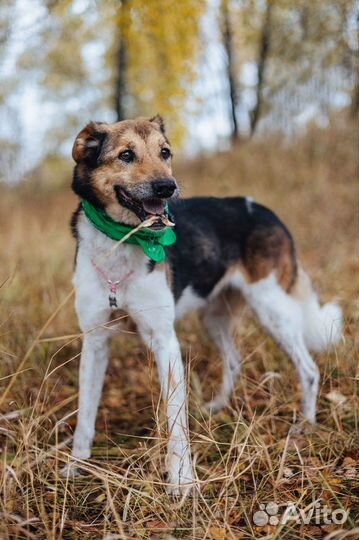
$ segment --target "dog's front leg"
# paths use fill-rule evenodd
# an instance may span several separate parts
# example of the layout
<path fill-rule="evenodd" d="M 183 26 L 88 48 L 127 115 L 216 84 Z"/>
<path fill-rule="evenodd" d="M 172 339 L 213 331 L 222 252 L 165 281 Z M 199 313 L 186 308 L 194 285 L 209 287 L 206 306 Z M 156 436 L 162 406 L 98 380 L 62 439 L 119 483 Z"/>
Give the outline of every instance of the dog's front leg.
<path fill-rule="evenodd" d="M 186 385 L 180 349 L 174 328 L 174 311 L 173 300 L 171 294 L 165 295 L 163 291 L 161 301 L 165 307 L 153 309 L 153 304 L 158 304 L 158 298 L 154 303 L 143 294 L 140 309 L 138 303 L 136 311 L 131 309 L 131 314 L 146 345 L 153 351 L 158 369 L 162 396 L 166 406 L 168 425 L 168 441 L 167 468 L 170 486 L 168 492 L 177 493 L 182 489 L 188 489 L 193 481 L 187 419 L 186 400 Z"/>
<path fill-rule="evenodd" d="M 186 489 L 193 480 L 190 451 L 188 436 L 187 414 L 186 407 L 186 386 L 184 372 L 179 345 L 174 329 L 171 334 L 165 337 L 158 335 L 153 335 L 152 346 L 158 369 L 161 386 L 162 396 L 166 406 L 167 412 L 168 428 L 169 438 L 168 442 L 167 465 L 170 485 L 169 491 L 174 493 L 178 492 L 180 488 Z"/>
<path fill-rule="evenodd" d="M 89 458 L 91 454 L 91 447 L 95 432 L 95 422 L 108 360 L 107 341 L 108 335 L 105 330 L 95 330 L 84 337 L 80 363 L 79 382 L 79 403 L 77 424 L 74 436 L 74 440 L 72 454 L 75 458 L 85 459 Z"/>
<path fill-rule="evenodd" d="M 95 421 L 108 361 L 108 350 L 107 343 L 111 331 L 105 326 L 109 319 L 110 310 L 106 303 L 106 297 L 98 288 L 97 278 L 89 261 L 79 251 L 78 262 L 74 279 L 74 283 L 76 290 L 76 299 L 75 304 L 79 325 L 84 336 L 81 354 L 79 377 L 79 396 L 77 424 L 74 437 L 72 456 L 81 459 L 86 459 L 90 457 L 92 444 L 95 432 Z"/>

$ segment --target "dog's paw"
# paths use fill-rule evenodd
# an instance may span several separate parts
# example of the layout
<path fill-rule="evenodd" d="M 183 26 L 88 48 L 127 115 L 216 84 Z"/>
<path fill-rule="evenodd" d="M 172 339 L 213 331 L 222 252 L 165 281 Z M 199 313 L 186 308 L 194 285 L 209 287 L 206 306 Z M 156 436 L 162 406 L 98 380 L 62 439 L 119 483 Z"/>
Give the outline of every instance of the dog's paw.
<path fill-rule="evenodd" d="M 214 414 L 220 411 L 226 407 L 228 403 L 228 399 L 222 396 L 217 396 L 212 400 L 204 404 L 204 409 L 209 413 Z"/>
<path fill-rule="evenodd" d="M 194 479 L 191 461 L 186 457 L 179 459 L 176 455 L 174 460 L 172 458 L 172 467 L 169 468 L 168 475 L 168 480 L 167 493 L 172 496 L 183 496 L 188 494 L 195 485 L 195 479 Z"/>
<path fill-rule="evenodd" d="M 169 479 L 169 483 L 166 488 L 167 494 L 171 497 L 185 497 L 191 492 L 195 485 L 194 478 L 185 478 L 181 477 L 176 479 Z"/>
<path fill-rule="evenodd" d="M 64 478 L 78 478 L 85 475 L 84 471 L 73 461 L 70 462 L 60 469 L 60 476 Z"/>

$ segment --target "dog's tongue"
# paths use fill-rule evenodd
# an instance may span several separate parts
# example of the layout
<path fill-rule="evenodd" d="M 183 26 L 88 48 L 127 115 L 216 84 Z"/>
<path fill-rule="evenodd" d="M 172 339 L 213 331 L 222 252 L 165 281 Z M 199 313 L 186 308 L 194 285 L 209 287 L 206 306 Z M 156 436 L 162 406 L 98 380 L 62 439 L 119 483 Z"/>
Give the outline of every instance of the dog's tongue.
<path fill-rule="evenodd" d="M 144 202 L 143 203 L 144 210 L 148 213 L 154 215 L 160 215 L 164 214 L 164 204 L 162 200 L 160 199 L 151 199 Z"/>

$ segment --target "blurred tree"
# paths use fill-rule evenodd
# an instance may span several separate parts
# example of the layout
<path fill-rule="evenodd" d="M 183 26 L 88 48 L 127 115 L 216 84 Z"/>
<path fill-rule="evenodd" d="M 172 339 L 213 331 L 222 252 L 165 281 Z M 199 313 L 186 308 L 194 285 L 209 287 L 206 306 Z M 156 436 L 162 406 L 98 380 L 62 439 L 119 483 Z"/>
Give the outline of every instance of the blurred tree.
<path fill-rule="evenodd" d="M 325 2 L 301 0 L 232 0 L 229 5 L 234 23 L 235 34 L 233 38 L 237 44 L 236 80 L 242 94 L 248 86 L 251 91 L 254 104 L 249 111 L 250 134 L 254 134 L 261 120 L 266 119 L 265 123 L 273 129 L 287 129 L 292 126 L 294 119 L 309 107 L 327 113 L 340 93 L 344 94 L 353 89 L 352 103 L 354 108 L 356 92 L 353 88 L 356 75 L 355 63 L 358 56 L 352 29 L 355 12 L 355 0 L 329 0 Z M 255 66 L 256 80 L 250 83 L 240 79 L 244 66 Z"/>
<path fill-rule="evenodd" d="M 257 64 L 256 102 L 254 107 L 250 112 L 250 127 L 251 137 L 254 134 L 262 111 L 263 101 L 263 91 L 265 83 L 265 77 L 270 50 L 270 44 L 272 32 L 272 25 L 271 16 L 274 0 L 267 0 L 264 13 L 262 27 L 260 31 L 259 42 L 259 50 Z"/>
<path fill-rule="evenodd" d="M 114 100 L 116 115 L 116 119 L 119 121 L 125 119 L 126 115 L 126 105 L 127 83 L 126 79 L 127 63 L 127 51 L 126 40 L 121 29 L 123 27 L 129 24 L 129 12 L 128 14 L 129 7 L 128 0 L 122 0 L 121 5 L 118 9 L 120 10 L 120 17 L 118 17 L 118 23 L 114 35 L 114 45 L 115 49 L 114 68 L 115 77 L 114 90 Z"/>
<path fill-rule="evenodd" d="M 270 108 L 274 114 L 281 115 L 289 125 L 291 118 L 301 117 L 311 106 L 316 116 L 327 115 L 340 93 L 345 94 L 350 88 L 353 75 L 353 66 L 348 60 L 349 35 L 348 30 L 353 12 L 354 4 L 353 0 L 332 0 L 309 2 L 305 0 L 275 0 L 271 12 L 271 26 L 276 29 L 271 35 L 266 87 L 264 91 L 264 98 L 267 102 L 267 109 Z M 272 121 L 273 117 L 267 116 Z"/>
<path fill-rule="evenodd" d="M 239 129 L 237 117 L 237 109 L 239 101 L 239 85 L 235 70 L 235 52 L 232 26 L 231 23 L 231 14 L 229 4 L 229 0 L 221 0 L 220 7 L 222 39 L 225 55 L 226 69 L 225 69 L 229 93 L 229 104 L 231 131 L 231 138 L 233 142 L 239 139 Z"/>
<path fill-rule="evenodd" d="M 205 0 L 160 0 L 123 0 L 118 7 L 116 20 L 119 31 L 114 44 L 117 54 L 115 89 L 115 101 L 118 105 L 117 116 L 141 114 L 152 115 L 154 111 L 164 115 L 168 120 L 169 130 L 175 142 L 180 142 L 184 135 L 183 114 L 184 106 L 196 74 L 196 64 L 199 41 L 199 23 L 206 3 Z"/>
<path fill-rule="evenodd" d="M 195 75 L 200 17 L 205 6 L 205 0 L 146 0 L 113 0 L 103 3 L 88 0 L 84 9 L 76 0 L 43 0 L 43 7 L 47 13 L 42 25 L 33 42 L 23 51 L 18 60 L 18 69 L 25 75 L 35 77 L 45 101 L 61 104 L 61 114 L 52 119 L 50 129 L 58 138 L 62 126 L 67 125 L 62 131 L 66 139 L 70 127 L 76 122 L 79 127 L 85 117 L 95 114 L 97 118 L 121 119 L 138 115 L 152 115 L 157 112 L 166 116 L 170 132 L 176 142 L 180 143 L 184 133 L 181 115 Z M 37 60 L 35 66 L 33 61 L 35 54 Z"/>

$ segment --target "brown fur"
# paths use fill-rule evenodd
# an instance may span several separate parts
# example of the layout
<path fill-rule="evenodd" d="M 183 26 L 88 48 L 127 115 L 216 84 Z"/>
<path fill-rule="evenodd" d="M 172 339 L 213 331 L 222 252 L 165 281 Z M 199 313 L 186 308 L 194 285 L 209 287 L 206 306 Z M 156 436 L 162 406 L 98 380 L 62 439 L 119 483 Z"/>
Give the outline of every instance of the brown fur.
<path fill-rule="evenodd" d="M 270 230 L 256 231 L 248 240 L 245 253 L 242 261 L 231 266 L 226 273 L 226 278 L 231 274 L 239 271 L 245 278 L 248 283 L 253 283 L 267 277 L 271 272 L 275 271 L 279 285 L 287 292 L 290 292 L 296 282 L 297 270 L 296 259 L 293 246 L 285 231 L 278 227 L 275 227 Z"/>
<path fill-rule="evenodd" d="M 292 287 L 295 281 L 297 269 L 295 255 L 293 245 L 284 230 L 279 227 L 274 227 L 270 230 L 264 228 L 263 231 L 257 231 L 249 238 L 243 263 L 251 282 L 255 282 L 268 276 L 272 271 L 276 272 L 277 278 L 279 283 L 284 290 L 288 292 Z"/>
<path fill-rule="evenodd" d="M 90 123 L 80 132 L 75 141 L 73 149 L 73 156 L 77 163 L 78 174 L 86 179 L 90 178 L 91 187 L 106 211 L 113 219 L 133 225 L 139 224 L 139 219 L 133 212 L 118 204 L 114 186 L 119 185 L 135 197 L 150 183 L 157 178 L 172 178 L 171 159 L 166 160 L 161 157 L 161 149 L 169 146 L 162 119 L 157 116 L 151 119 L 141 118 L 109 124 L 103 123 Z M 276 272 L 278 282 L 285 291 L 289 292 L 295 283 L 297 270 L 293 244 L 285 229 L 278 226 L 257 228 L 247 239 L 240 267 L 248 282 L 255 282 L 268 276 L 272 271 Z M 201 244 L 203 258 L 209 260 L 217 255 L 204 232 Z M 119 157 L 120 153 L 130 148 L 136 155 L 136 160 L 130 164 L 123 162 Z M 231 272 L 239 268 L 237 263 L 227 271 Z M 91 161 L 93 154 L 97 157 Z"/>
<path fill-rule="evenodd" d="M 107 213 L 114 219 L 134 225 L 138 224 L 139 220 L 133 213 L 119 205 L 113 188 L 117 184 L 123 187 L 130 193 L 138 186 L 148 183 L 157 178 L 172 178 L 171 159 L 165 160 L 161 158 L 160 151 L 163 147 L 170 147 L 168 140 L 164 133 L 163 121 L 158 116 L 152 119 L 140 118 L 133 120 L 126 120 L 112 124 L 100 123 L 90 123 L 80 132 L 75 141 L 73 149 L 73 157 L 78 164 L 79 175 L 90 175 L 92 188 L 103 205 Z M 90 166 L 86 160 L 89 152 L 96 151 L 96 145 L 101 146 L 99 139 L 104 138 L 96 166 Z M 137 160 L 129 165 L 119 159 L 120 153 L 128 149 L 134 150 Z"/>

